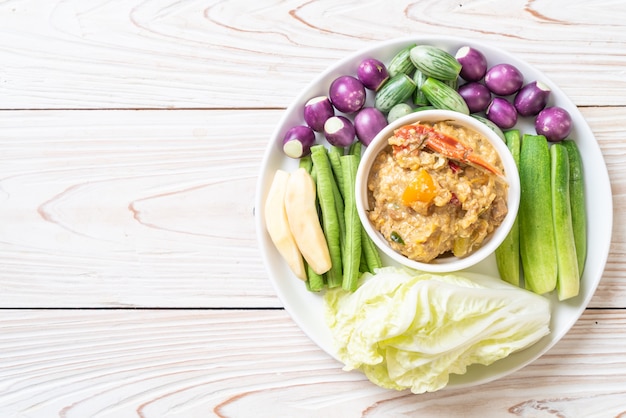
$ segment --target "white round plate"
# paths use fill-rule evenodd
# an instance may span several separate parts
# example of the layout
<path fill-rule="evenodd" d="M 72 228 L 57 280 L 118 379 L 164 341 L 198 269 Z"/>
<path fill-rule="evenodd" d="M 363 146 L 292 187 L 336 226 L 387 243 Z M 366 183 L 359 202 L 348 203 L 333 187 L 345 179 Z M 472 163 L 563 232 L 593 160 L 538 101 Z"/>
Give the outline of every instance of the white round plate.
<path fill-rule="evenodd" d="M 461 47 L 467 45 L 477 48 L 486 56 L 489 66 L 499 63 L 509 63 L 516 66 L 524 75 L 525 83 L 540 79 L 553 90 L 548 105 L 557 105 L 566 109 L 573 117 L 573 128 L 569 137 L 577 142 L 583 161 L 588 229 L 588 252 L 579 295 L 575 298 L 559 303 L 554 293 L 548 296 L 552 303 L 551 333 L 529 348 L 515 353 L 488 366 L 471 365 L 465 375 L 452 375 L 447 388 L 458 388 L 482 384 L 505 376 L 523 367 L 538 358 L 556 344 L 571 328 L 583 312 L 596 289 L 604 270 L 610 247 L 613 215 L 611 187 L 605 163 L 599 146 L 591 130 L 577 108 L 560 89 L 542 73 L 527 63 L 500 49 L 484 43 L 452 37 L 430 36 L 394 39 L 357 52 L 336 63 L 313 80 L 295 99 L 285 112 L 270 140 L 263 159 L 256 194 L 255 222 L 261 251 L 271 281 L 286 310 L 301 329 L 318 345 L 330 355 L 337 359 L 330 332 L 325 323 L 322 293 L 312 293 L 307 290 L 304 283 L 295 277 L 276 250 L 266 231 L 264 221 L 264 203 L 274 172 L 278 169 L 293 171 L 299 162 L 284 155 L 281 148 L 283 135 L 291 126 L 305 124 L 302 115 L 304 103 L 314 96 L 327 95 L 329 86 L 336 77 L 347 74 L 355 76 L 358 63 L 365 58 L 377 58 L 386 64 L 402 48 L 413 43 L 439 46 L 453 54 Z M 493 254 L 470 271 L 499 277 Z M 531 118 L 522 118 L 516 126 L 521 132 L 535 133 Z M 368 91 L 368 106 L 373 103 L 373 95 Z"/>

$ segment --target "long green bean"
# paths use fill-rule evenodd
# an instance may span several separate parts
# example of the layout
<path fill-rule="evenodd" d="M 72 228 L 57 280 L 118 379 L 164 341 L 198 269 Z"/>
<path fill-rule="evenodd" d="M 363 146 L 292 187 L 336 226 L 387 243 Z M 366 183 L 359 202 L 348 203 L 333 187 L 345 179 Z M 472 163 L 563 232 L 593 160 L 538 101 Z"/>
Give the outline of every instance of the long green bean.
<path fill-rule="evenodd" d="M 328 150 L 328 156 L 333 173 L 335 177 L 338 188 L 343 197 L 344 194 L 344 184 L 343 175 L 341 167 L 340 157 L 344 154 L 344 149 L 340 147 L 336 146 L 331 146 Z"/>
<path fill-rule="evenodd" d="M 324 274 L 321 275 L 316 273 L 306 262 L 305 269 L 307 277 L 306 286 L 309 291 L 316 292 L 322 291 L 325 285 L 325 281 Z"/>
<path fill-rule="evenodd" d="M 361 224 L 361 246 L 367 267 L 367 271 L 373 273 L 375 269 L 382 267 L 382 261 L 379 253 L 373 241 L 369 236 Z M 348 153 L 357 157 L 357 166 L 360 161 L 364 144 L 356 140 L 349 148 Z"/>
<path fill-rule="evenodd" d="M 367 271 L 374 273 L 374 270 L 382 267 L 382 261 L 380 255 L 376 246 L 365 230 L 361 224 L 361 245 L 367 267 Z"/>
<path fill-rule="evenodd" d="M 305 168 L 310 175 L 312 168 L 312 160 L 310 155 L 308 155 L 300 158 L 299 163 L 299 167 Z"/>
<path fill-rule="evenodd" d="M 507 236 L 500 246 L 495 250 L 496 264 L 501 278 L 505 281 L 519 287 L 520 283 L 521 264 L 520 257 L 520 238 L 519 219 L 516 217 L 513 225 Z M 520 163 L 521 137 L 520 130 L 514 129 L 504 133 L 507 146 L 510 151 L 518 168 Z"/>
<path fill-rule="evenodd" d="M 345 243 L 346 227 L 344 214 L 345 208 L 344 199 L 341 192 L 338 184 L 334 181 L 332 182 L 333 196 L 333 200 L 337 214 L 337 219 L 339 227 L 339 235 L 340 247 L 343 254 Z"/>
<path fill-rule="evenodd" d="M 318 197 L 322 216 L 322 226 L 326 237 L 332 264 L 331 269 L 326 273 L 327 279 L 327 284 L 329 288 L 338 287 L 342 285 L 343 275 L 339 220 L 334 200 L 333 183 L 335 181 L 330 164 L 327 149 L 322 145 L 316 145 L 311 148 L 311 155 L 317 176 L 316 184 Z"/>
<path fill-rule="evenodd" d="M 352 291 L 356 290 L 360 274 L 359 269 L 361 258 L 361 232 L 362 226 L 357 212 L 355 198 L 355 182 L 358 163 L 358 158 L 354 155 L 346 155 L 341 157 L 341 163 L 343 174 L 345 189 L 345 215 L 346 232 L 344 250 L 342 259 L 343 267 L 343 281 L 342 285 L 345 290 Z"/>
<path fill-rule="evenodd" d="M 348 150 L 348 154 L 353 155 L 354 155 L 359 159 L 356 161 L 360 161 L 362 153 L 363 145 L 360 141 L 354 141 L 350 146 Z"/>

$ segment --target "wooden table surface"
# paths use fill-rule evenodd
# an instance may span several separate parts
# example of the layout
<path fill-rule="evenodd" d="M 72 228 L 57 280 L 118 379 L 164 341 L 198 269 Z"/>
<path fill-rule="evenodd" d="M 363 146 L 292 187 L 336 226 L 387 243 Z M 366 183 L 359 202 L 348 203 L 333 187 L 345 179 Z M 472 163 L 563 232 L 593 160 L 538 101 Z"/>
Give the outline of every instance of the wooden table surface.
<path fill-rule="evenodd" d="M 0 2 L 0 391 L 0 417 L 405 417 L 617 417 L 626 415 L 626 232 L 622 219 L 626 197 L 626 2 L 605 0 L 461 1 L 204 1 L 10 0 Z M 358 373 L 342 372 L 342 365 L 318 348 L 293 322 L 273 289 L 258 246 L 254 222 L 255 189 L 265 147 L 285 108 L 314 77 L 341 58 L 376 41 L 410 35 L 452 35 L 492 43 L 537 67 L 562 88 L 585 116 L 599 143 L 611 177 L 615 218 L 610 254 L 602 280 L 586 311 L 563 340 L 535 362 L 508 377 L 476 387 L 418 395 L 379 389 Z"/>

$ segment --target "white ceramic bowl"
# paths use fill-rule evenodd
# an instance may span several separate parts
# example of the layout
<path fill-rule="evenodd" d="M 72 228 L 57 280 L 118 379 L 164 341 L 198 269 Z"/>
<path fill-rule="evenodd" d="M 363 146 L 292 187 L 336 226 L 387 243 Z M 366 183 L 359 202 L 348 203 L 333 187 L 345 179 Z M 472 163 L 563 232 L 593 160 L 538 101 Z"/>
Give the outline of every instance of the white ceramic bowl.
<path fill-rule="evenodd" d="M 472 117 L 456 112 L 441 110 L 426 110 L 413 113 L 403 117 L 386 126 L 371 142 L 364 153 L 357 172 L 356 191 L 357 210 L 366 231 L 373 240 L 377 247 L 393 260 L 407 267 L 421 271 L 434 272 L 449 272 L 462 270 L 477 264 L 493 253 L 506 237 L 512 226 L 518 211 L 520 199 L 520 190 L 519 177 L 515 162 L 504 141 L 493 131 L 483 123 Z M 504 167 L 504 175 L 508 185 L 508 192 L 507 196 L 508 210 L 506 217 L 480 247 L 465 257 L 441 256 L 428 263 L 420 262 L 410 259 L 393 249 L 382 235 L 374 227 L 368 217 L 368 193 L 367 184 L 372 165 L 377 156 L 388 144 L 388 140 L 397 128 L 420 121 L 429 123 L 438 122 L 446 120 L 479 133 L 488 139 L 499 155 Z"/>

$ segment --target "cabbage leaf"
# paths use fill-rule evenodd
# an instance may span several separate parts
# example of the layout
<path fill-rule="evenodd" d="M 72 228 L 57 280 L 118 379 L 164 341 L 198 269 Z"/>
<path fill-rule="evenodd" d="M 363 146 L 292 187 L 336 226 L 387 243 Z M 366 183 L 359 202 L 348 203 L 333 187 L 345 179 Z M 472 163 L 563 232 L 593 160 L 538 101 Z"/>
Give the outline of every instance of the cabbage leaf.
<path fill-rule="evenodd" d="M 434 392 L 444 387 L 449 383 L 450 374 L 464 374 L 470 364 L 488 365 L 533 344 L 550 332 L 550 303 L 548 299 L 489 276 L 471 275 L 471 279 L 461 273 L 449 274 L 435 274 L 416 272 L 394 267 L 384 267 L 371 274 L 364 274 L 358 289 L 352 293 L 339 288 L 328 290 L 324 297 L 325 317 L 332 334 L 339 359 L 345 364 L 344 370 L 360 370 L 374 383 L 384 388 L 400 390 L 409 389 L 414 393 Z"/>

